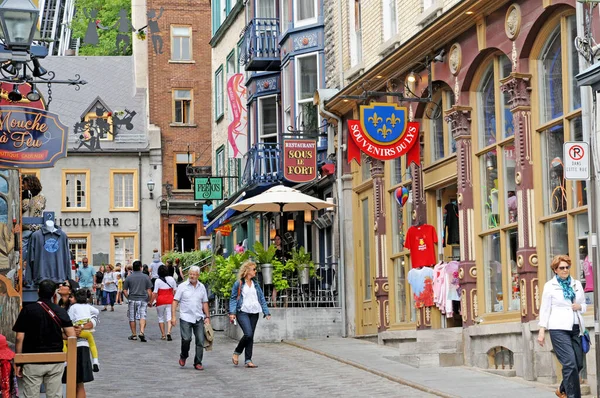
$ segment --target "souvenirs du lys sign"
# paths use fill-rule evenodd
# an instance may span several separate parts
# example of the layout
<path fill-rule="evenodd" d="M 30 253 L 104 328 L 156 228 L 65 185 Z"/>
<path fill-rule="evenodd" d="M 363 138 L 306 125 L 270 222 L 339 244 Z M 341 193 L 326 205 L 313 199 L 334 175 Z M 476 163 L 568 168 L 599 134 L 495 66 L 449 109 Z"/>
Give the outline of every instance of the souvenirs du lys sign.
<path fill-rule="evenodd" d="M 400 107 L 395 104 L 381 103 L 373 103 L 360 106 L 360 120 L 348 120 L 349 138 L 348 143 L 348 163 L 355 159 L 360 165 L 360 151 L 376 159 L 390 160 L 407 154 L 407 165 L 414 161 L 417 165 L 420 163 L 419 122 L 408 122 L 408 113 L 406 107 Z"/>
<path fill-rule="evenodd" d="M 57 160 L 66 156 L 67 152 L 67 127 L 59 121 L 58 115 L 39 109 L 14 106 L 0 106 L 0 166 L 5 167 L 32 168 L 51 168 Z"/>

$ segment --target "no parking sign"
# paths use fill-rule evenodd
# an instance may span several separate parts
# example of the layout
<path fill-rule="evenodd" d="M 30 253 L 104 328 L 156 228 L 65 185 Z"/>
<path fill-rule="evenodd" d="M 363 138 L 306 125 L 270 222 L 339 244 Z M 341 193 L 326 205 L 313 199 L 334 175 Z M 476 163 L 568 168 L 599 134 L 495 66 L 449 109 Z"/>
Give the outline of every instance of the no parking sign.
<path fill-rule="evenodd" d="M 565 142 L 563 149 L 564 153 L 563 158 L 565 162 L 564 173 L 565 179 L 572 180 L 590 180 L 590 161 L 589 144 L 586 142 Z"/>

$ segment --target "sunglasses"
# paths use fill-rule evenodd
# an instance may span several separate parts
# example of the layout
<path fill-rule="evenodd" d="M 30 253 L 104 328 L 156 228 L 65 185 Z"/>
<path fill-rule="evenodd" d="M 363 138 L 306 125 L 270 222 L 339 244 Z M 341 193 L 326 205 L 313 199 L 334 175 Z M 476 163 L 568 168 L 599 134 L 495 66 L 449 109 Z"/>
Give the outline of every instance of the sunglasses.
<path fill-rule="evenodd" d="M 568 270 L 572 267 L 570 266 L 560 266 L 556 268 L 558 268 L 558 270 Z"/>

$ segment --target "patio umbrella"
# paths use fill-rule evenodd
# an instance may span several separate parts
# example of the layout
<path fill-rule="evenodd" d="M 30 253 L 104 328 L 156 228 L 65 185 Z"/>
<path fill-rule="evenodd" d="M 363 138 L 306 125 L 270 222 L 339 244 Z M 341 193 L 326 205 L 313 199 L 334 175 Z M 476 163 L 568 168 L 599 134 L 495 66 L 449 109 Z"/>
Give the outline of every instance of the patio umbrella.
<path fill-rule="evenodd" d="M 227 207 L 238 211 L 259 212 L 286 212 L 303 211 L 307 210 L 311 211 L 334 207 L 335 205 L 303 193 L 295 189 L 283 185 L 279 185 L 271 188 L 261 194 L 229 206 Z"/>

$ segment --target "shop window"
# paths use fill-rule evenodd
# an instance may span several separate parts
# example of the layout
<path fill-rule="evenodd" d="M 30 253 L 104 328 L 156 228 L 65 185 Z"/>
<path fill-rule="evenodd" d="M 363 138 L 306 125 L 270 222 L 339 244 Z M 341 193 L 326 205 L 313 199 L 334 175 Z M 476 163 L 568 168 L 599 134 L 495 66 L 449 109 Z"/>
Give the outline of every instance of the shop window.
<path fill-rule="evenodd" d="M 174 89 L 173 92 L 173 119 L 174 123 L 179 124 L 193 124 L 193 119 L 192 94 L 192 90 L 186 89 Z"/>
<path fill-rule="evenodd" d="M 400 184 L 402 181 L 402 158 L 400 157 L 401 158 L 396 158 L 391 161 L 391 184 L 394 185 Z"/>
<path fill-rule="evenodd" d="M 577 252 L 576 263 L 579 267 L 579 271 L 576 275 L 576 279 L 580 280 L 584 288 L 585 300 L 587 305 L 593 305 L 594 275 L 594 266 L 591 261 L 591 254 L 588 246 L 589 228 L 588 218 L 587 214 L 580 214 L 575 217 L 576 238 Z"/>
<path fill-rule="evenodd" d="M 111 199 L 110 206 L 110 211 L 134 211 L 138 209 L 137 186 L 137 170 L 110 170 L 110 195 Z"/>
<path fill-rule="evenodd" d="M 511 223 L 517 222 L 518 218 L 518 205 L 516 193 L 515 173 L 516 167 L 516 152 L 514 142 L 503 147 L 503 153 L 504 183 L 507 194 L 506 199 L 506 210 L 505 212 L 506 222 Z"/>
<path fill-rule="evenodd" d="M 564 140 L 564 130 L 562 125 L 557 125 L 544 130 L 542 134 L 544 157 L 547 161 L 543 163 L 544 175 L 544 191 L 545 213 L 546 215 L 558 213 L 565 211 L 567 203 L 566 186 L 566 181 L 564 177 L 563 148 Z"/>
<path fill-rule="evenodd" d="M 186 170 L 187 166 L 194 163 L 194 153 L 175 153 L 175 178 L 176 184 L 174 189 L 181 190 L 191 190 L 192 186 L 191 182 L 187 175 Z"/>
<path fill-rule="evenodd" d="M 485 237 L 483 242 L 484 258 L 484 277 L 486 300 L 486 312 L 504 312 L 503 270 L 500 246 L 500 233 L 496 232 Z"/>
<path fill-rule="evenodd" d="M 554 256 L 562 254 L 569 254 L 568 243 L 568 231 L 567 218 L 565 217 L 564 217 L 550 221 L 545 224 L 547 248 L 547 269 L 549 278 L 554 275 L 550 268 L 550 264 Z"/>
<path fill-rule="evenodd" d="M 573 198 L 572 207 L 575 208 L 587 205 L 587 181 L 573 181 Z M 579 116 L 570 121 L 570 127 L 571 135 L 573 141 L 583 141 L 583 136 L 582 121 L 581 116 Z"/>
<path fill-rule="evenodd" d="M 509 311 L 516 311 L 520 310 L 520 293 L 519 276 L 517 262 L 518 238 L 518 232 L 516 228 L 507 231 L 506 234 L 507 247 L 507 251 L 509 262 L 509 270 L 508 287 L 510 296 L 508 298 L 508 306 Z"/>
<path fill-rule="evenodd" d="M 112 243 L 111 248 L 111 256 L 112 264 L 121 263 L 123 266 L 132 265 L 134 259 L 138 258 L 137 251 L 137 239 L 138 241 L 137 233 L 111 233 L 110 238 Z"/>
<path fill-rule="evenodd" d="M 90 185 L 90 170 L 62 170 L 63 192 L 63 202 L 62 211 L 90 211 L 89 195 L 88 188 Z"/>
<path fill-rule="evenodd" d="M 481 157 L 482 180 L 483 184 L 481 185 L 484 208 L 484 228 L 488 229 L 492 229 L 499 226 L 499 192 L 497 159 L 496 152 L 490 151 Z"/>
<path fill-rule="evenodd" d="M 89 258 L 90 254 L 89 249 L 90 234 L 83 235 L 73 234 L 69 234 L 68 239 L 68 245 L 72 260 L 79 264 L 81 264 L 82 259 L 85 257 Z"/>
<path fill-rule="evenodd" d="M 573 76 L 575 76 L 580 72 L 579 63 L 579 54 L 576 47 L 572 44 L 578 36 L 577 31 L 577 26 L 575 17 L 569 17 L 566 22 L 568 27 L 568 34 L 569 36 L 567 40 L 569 51 L 569 64 L 571 76 L 570 77 L 570 83 L 569 87 L 570 91 L 570 110 L 575 110 L 581 108 L 581 93 L 580 88 L 576 80 Z"/>
<path fill-rule="evenodd" d="M 404 249 L 405 231 L 410 225 L 405 225 L 404 218 L 403 207 L 397 202 L 395 190 L 393 190 L 390 195 L 390 202 L 392 205 L 392 243 L 393 253 L 402 252 Z"/>
<path fill-rule="evenodd" d="M 394 260 L 394 270 L 396 282 L 395 285 L 395 293 L 396 301 L 395 305 L 396 309 L 396 323 L 402 323 L 410 321 L 407 316 L 407 284 L 406 277 L 407 273 L 406 269 L 408 262 L 408 257 L 402 256 Z"/>
<path fill-rule="evenodd" d="M 192 60 L 192 55 L 191 36 L 192 30 L 191 26 L 171 26 L 171 60 L 176 61 L 188 61 Z"/>
<path fill-rule="evenodd" d="M 561 44 L 560 26 L 558 26 L 552 34 L 542 55 L 541 78 L 543 96 L 542 98 L 541 115 L 540 113 L 542 123 L 550 121 L 563 115 L 563 84 L 562 80 L 563 76 L 563 68 L 561 52 Z"/>

